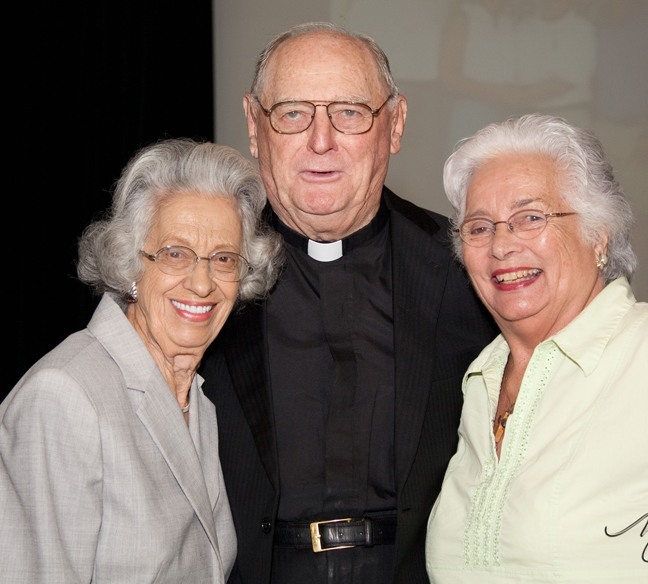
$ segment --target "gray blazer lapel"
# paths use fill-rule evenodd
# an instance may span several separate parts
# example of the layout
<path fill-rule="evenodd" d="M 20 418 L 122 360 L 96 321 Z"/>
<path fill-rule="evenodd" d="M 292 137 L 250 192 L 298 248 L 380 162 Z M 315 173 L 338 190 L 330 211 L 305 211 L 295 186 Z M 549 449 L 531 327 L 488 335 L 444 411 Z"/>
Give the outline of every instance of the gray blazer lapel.
<path fill-rule="evenodd" d="M 102 299 L 89 324 L 88 328 L 104 346 L 121 369 L 127 384 L 130 399 L 134 410 L 153 439 L 194 509 L 214 548 L 218 549 L 214 523 L 209 496 L 199 458 L 182 414 L 174 397 L 152 357 L 122 311 L 108 293 Z M 116 318 L 117 311 L 123 319 Z"/>
<path fill-rule="evenodd" d="M 144 388 L 144 395 L 139 404 L 136 413 L 150 434 L 194 509 L 208 536 L 214 549 L 218 551 L 218 545 L 210 499 L 199 457 L 186 425 L 184 418 L 173 395 L 168 391 L 168 399 L 151 388 L 159 385 L 159 379 L 153 379 L 151 383 Z M 191 415 L 197 415 L 197 408 L 195 408 Z"/>

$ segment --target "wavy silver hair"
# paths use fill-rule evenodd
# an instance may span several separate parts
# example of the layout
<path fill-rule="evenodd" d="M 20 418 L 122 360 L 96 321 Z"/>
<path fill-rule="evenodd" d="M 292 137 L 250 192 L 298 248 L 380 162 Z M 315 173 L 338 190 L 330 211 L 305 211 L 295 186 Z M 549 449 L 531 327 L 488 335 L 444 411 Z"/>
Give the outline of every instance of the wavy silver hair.
<path fill-rule="evenodd" d="M 637 265 L 637 257 L 631 246 L 630 237 L 633 215 L 629 202 L 616 179 L 611 164 L 606 157 L 600 140 L 589 131 L 572 125 L 562 118 L 548 115 L 528 114 L 489 125 L 459 142 L 445 164 L 443 178 L 446 195 L 455 211 L 451 219 L 452 235 L 455 255 L 463 263 L 462 242 L 456 230 L 464 219 L 467 192 L 472 175 L 487 161 L 504 154 L 537 154 L 547 157 L 555 163 L 561 175 L 561 196 L 569 207 L 578 213 L 583 238 L 594 245 L 603 233 L 608 236 L 607 263 L 601 272 L 606 283 L 621 276 L 631 280 Z"/>
<path fill-rule="evenodd" d="M 322 33 L 327 33 L 340 36 L 356 42 L 368 49 L 375 61 L 381 79 L 388 95 L 392 95 L 391 103 L 393 103 L 393 97 L 399 96 L 399 91 L 392 75 L 388 58 L 384 52 L 374 39 L 364 34 L 349 31 L 345 28 L 329 22 L 308 22 L 297 25 L 274 37 L 259 54 L 256 65 L 250 93 L 255 96 L 259 96 L 266 87 L 267 79 L 266 73 L 268 62 L 279 46 L 291 39 L 307 36 L 312 36 Z"/>
<path fill-rule="evenodd" d="M 143 259 L 139 252 L 143 247 L 160 204 L 170 198 L 187 191 L 196 192 L 207 197 L 225 197 L 236 201 L 242 224 L 242 253 L 254 269 L 240 281 L 238 301 L 246 301 L 264 297 L 275 282 L 282 264 L 283 252 L 281 238 L 260 220 L 266 201 L 265 191 L 256 166 L 236 150 L 227 146 L 181 138 L 160 141 L 140 149 L 129 161 L 116 184 L 110 208 L 105 218 L 91 223 L 84 231 L 78 243 L 77 273 L 80 280 L 93 288 L 96 293 L 111 292 L 125 305 L 133 281 L 139 280 L 143 271 Z"/>

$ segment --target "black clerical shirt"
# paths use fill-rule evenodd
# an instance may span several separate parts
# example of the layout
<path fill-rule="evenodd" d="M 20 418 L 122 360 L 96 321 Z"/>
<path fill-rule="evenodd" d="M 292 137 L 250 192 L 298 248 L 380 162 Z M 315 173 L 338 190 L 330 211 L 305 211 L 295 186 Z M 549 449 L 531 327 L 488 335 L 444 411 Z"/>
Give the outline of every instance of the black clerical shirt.
<path fill-rule="evenodd" d="M 273 224 L 286 240 L 287 266 L 268 303 L 269 354 L 272 396 L 277 433 L 280 474 L 280 501 L 278 519 L 286 521 L 306 521 L 395 512 L 394 445 L 394 368 L 391 266 L 387 210 L 382 207 L 371 223 L 342 241 L 342 257 L 332 261 L 319 261 L 308 256 L 308 240 L 273 217 Z"/>

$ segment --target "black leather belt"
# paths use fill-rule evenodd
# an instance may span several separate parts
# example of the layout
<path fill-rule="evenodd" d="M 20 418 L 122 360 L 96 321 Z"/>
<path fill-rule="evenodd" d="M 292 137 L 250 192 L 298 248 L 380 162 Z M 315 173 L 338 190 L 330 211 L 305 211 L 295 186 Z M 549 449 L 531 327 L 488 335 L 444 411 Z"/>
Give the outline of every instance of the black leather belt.
<path fill-rule="evenodd" d="M 395 540 L 397 522 L 395 517 L 383 518 L 374 518 L 367 517 L 359 519 L 350 518 L 319 521 L 308 523 L 277 522 L 274 537 L 274 545 L 278 547 L 292 547 L 300 549 L 310 548 L 315 552 L 319 552 L 361 546 L 371 546 L 385 544 L 393 544 Z"/>

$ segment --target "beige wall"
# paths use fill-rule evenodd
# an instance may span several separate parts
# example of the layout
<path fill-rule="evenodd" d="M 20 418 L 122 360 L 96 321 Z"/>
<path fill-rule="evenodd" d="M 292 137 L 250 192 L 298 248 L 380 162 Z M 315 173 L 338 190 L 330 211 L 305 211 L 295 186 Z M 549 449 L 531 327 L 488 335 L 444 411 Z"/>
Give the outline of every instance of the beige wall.
<path fill-rule="evenodd" d="M 241 102 L 243 92 L 250 86 L 256 55 L 273 36 L 291 25 L 310 20 L 329 20 L 373 36 L 387 52 L 399 88 L 409 99 L 409 112 L 402 151 L 392 159 L 387 184 L 399 194 L 423 206 L 445 213 L 451 211 L 442 190 L 442 166 L 455 141 L 489 122 L 523 111 L 542 111 L 562 115 L 574 123 L 592 128 L 602 139 L 620 181 L 632 201 L 636 219 L 632 242 L 641 262 L 632 285 L 638 298 L 648 302 L 648 56 L 648 0 L 482 0 L 473 4 L 505 6 L 496 21 L 491 21 L 483 6 L 473 6 L 472 32 L 463 40 L 459 34 L 446 34 L 460 0 L 330 0 L 328 4 L 319 0 L 214 0 L 215 54 L 216 140 L 233 146 L 248 154 L 248 143 Z M 463 67 L 455 67 L 456 75 L 440 78 L 441 64 L 453 50 L 468 55 Z M 639 11 L 624 20 L 624 6 Z M 600 14 L 601 7 L 614 7 L 615 13 Z M 532 88 L 521 99 L 520 87 Z M 556 14 L 540 14 L 540 10 L 555 10 Z M 569 10 L 560 16 L 562 3 Z"/>

